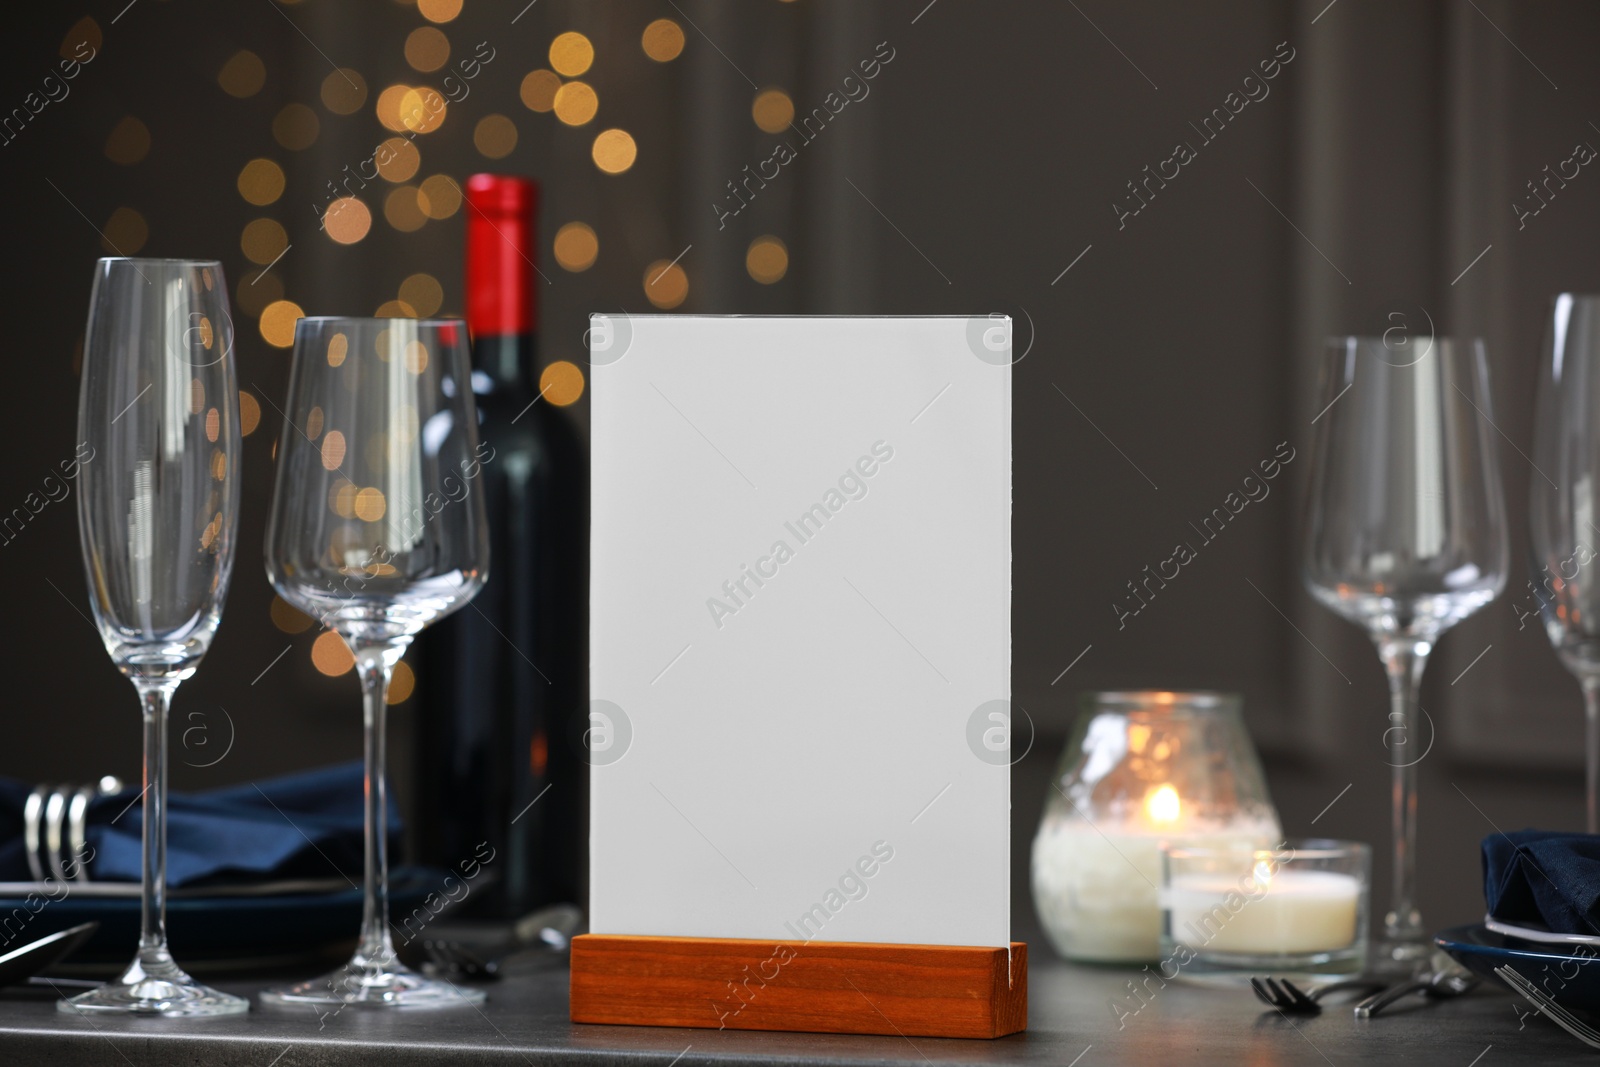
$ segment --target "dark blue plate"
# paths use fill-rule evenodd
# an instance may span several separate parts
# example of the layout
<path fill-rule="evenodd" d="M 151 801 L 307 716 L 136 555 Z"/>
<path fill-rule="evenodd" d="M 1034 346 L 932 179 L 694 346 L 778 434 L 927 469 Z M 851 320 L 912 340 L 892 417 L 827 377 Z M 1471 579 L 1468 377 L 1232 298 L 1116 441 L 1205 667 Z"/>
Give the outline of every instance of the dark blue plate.
<path fill-rule="evenodd" d="M 334 891 L 264 895 L 184 895 L 167 899 L 167 926 L 172 953 L 184 966 L 205 972 L 207 963 L 256 968 L 287 965 L 332 952 L 343 943 L 353 942 L 359 931 L 362 909 L 362 889 L 344 885 Z M 66 962 L 71 965 L 102 963 L 125 965 L 137 948 L 140 918 L 139 897 L 100 897 L 71 893 L 51 901 L 0 898 L 0 941 L 16 946 L 84 922 L 98 921 L 101 929 Z M 419 932 L 432 916 L 423 899 L 439 892 L 447 871 L 402 866 L 391 871 L 389 888 L 391 925 L 398 946 L 409 930 Z"/>
<path fill-rule="evenodd" d="M 1434 939 L 1436 945 L 1474 973 L 1499 981 L 1494 967 L 1509 966 L 1565 1007 L 1600 1011 L 1600 950 L 1578 945 L 1566 946 L 1533 942 L 1491 931 L 1480 923 L 1457 927 L 1441 932 Z"/>

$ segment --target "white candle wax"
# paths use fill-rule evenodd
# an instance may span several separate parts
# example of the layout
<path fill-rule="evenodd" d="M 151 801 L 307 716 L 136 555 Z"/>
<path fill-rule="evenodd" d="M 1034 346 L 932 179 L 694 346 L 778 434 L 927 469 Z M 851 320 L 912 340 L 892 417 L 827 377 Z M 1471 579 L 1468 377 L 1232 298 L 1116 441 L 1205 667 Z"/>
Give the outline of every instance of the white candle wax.
<path fill-rule="evenodd" d="M 1046 928 L 1059 933 L 1059 948 L 1074 959 L 1103 961 L 1153 960 L 1159 958 L 1160 910 L 1155 887 L 1161 880 L 1160 839 L 1150 835 L 1112 834 L 1104 836 L 1087 827 L 1061 828 L 1035 842 L 1033 871 L 1036 899 Z"/>
<path fill-rule="evenodd" d="M 1035 898 L 1043 924 L 1062 953 L 1074 959 L 1105 962 L 1158 960 L 1160 956 L 1161 910 L 1157 887 L 1162 883 L 1162 845 L 1169 835 L 1152 832 L 1102 827 L 1103 832 L 1080 822 L 1065 821 L 1045 828 L 1034 843 L 1032 868 Z M 1186 845 L 1249 849 L 1263 844 L 1263 833 L 1184 835 Z"/>
<path fill-rule="evenodd" d="M 1279 869 L 1262 885 L 1250 874 L 1232 879 L 1216 874 L 1183 874 L 1175 878 L 1165 897 L 1170 913 L 1172 939 L 1197 950 L 1249 954 L 1308 954 L 1349 948 L 1356 939 L 1361 885 L 1355 876 L 1331 871 Z"/>

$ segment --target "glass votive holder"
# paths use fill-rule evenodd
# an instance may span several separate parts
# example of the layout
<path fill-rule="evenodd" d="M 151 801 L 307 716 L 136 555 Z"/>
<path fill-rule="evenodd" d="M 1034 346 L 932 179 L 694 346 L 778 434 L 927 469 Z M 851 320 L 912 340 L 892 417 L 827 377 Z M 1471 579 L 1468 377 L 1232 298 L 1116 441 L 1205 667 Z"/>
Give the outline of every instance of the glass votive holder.
<path fill-rule="evenodd" d="M 1360 973 L 1367 963 L 1371 852 L 1365 843 L 1322 839 L 1291 840 L 1271 849 L 1174 845 L 1163 848 L 1161 966 L 1163 976 L 1217 982 L 1244 982 L 1251 976 L 1282 976 L 1315 982 L 1320 976 L 1337 977 Z"/>
<path fill-rule="evenodd" d="M 1048 939 L 1062 956 L 1079 962 L 1142 963 L 1159 960 L 1161 920 L 1159 901 L 1163 845 L 1227 846 L 1237 849 L 1269 848 L 1282 839 L 1279 822 L 1241 714 L 1241 699 L 1233 694 L 1198 691 L 1145 690 L 1085 693 L 1076 727 L 1061 756 L 1032 847 L 1031 882 L 1036 910 Z"/>

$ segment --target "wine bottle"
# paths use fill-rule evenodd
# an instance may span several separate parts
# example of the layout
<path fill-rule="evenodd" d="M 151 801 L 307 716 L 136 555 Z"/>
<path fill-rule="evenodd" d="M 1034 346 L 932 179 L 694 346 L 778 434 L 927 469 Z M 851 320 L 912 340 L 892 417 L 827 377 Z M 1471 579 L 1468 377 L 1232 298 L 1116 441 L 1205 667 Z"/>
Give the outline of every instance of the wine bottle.
<path fill-rule="evenodd" d="M 586 718 L 587 552 L 587 462 L 568 415 L 541 397 L 537 359 L 536 227 L 538 186 L 525 178 L 480 174 L 466 182 L 466 309 L 473 354 L 472 384 L 479 414 L 482 469 L 468 491 L 484 494 L 490 526 L 491 557 L 487 584 L 472 602 L 419 637 L 415 827 L 419 859 L 450 869 L 492 853 L 456 913 L 470 918 L 510 919 L 549 903 L 582 901 L 586 870 L 587 764 L 567 739 L 583 729 L 573 721 Z"/>

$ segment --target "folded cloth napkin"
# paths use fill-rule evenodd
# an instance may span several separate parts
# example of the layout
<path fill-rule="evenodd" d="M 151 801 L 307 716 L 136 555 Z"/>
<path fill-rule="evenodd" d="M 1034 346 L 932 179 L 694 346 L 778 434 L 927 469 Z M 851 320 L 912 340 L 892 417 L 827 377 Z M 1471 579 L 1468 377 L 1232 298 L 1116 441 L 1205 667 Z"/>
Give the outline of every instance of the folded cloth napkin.
<path fill-rule="evenodd" d="M 170 886 L 286 879 L 346 877 L 359 886 L 363 872 L 364 768 L 359 761 L 195 794 L 168 793 L 168 880 Z M 86 839 L 91 850 L 88 873 L 95 881 L 139 881 L 143 805 L 136 802 L 141 788 L 131 787 L 118 794 L 95 799 L 88 809 Z M 23 806 L 33 786 L 0 777 L 0 881 L 31 881 L 24 843 Z M 392 796 L 388 797 L 388 825 L 391 849 L 397 847 L 401 821 Z"/>
<path fill-rule="evenodd" d="M 1556 933 L 1600 935 L 1600 835 L 1529 829 L 1506 834 L 1497 833 L 1484 838 L 1481 846 L 1488 913 L 1494 918 L 1507 923 L 1544 925 Z"/>

